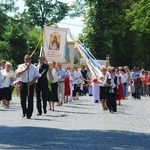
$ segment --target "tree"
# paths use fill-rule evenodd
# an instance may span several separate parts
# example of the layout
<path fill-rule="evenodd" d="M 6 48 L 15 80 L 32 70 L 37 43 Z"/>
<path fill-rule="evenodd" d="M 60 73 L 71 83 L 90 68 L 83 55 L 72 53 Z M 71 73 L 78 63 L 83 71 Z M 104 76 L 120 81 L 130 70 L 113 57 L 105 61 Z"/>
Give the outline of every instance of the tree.
<path fill-rule="evenodd" d="M 27 42 L 26 44 L 28 33 L 22 25 L 23 24 L 20 24 L 19 20 L 18 20 L 11 18 L 9 21 L 9 22 L 6 27 L 6 30 L 3 37 L 4 37 L 5 41 L 8 41 L 10 47 L 5 52 L 8 56 L 9 59 L 8 60 L 12 62 L 14 65 L 18 64 L 22 62 L 22 59 L 25 54 L 27 54 Z"/>
<path fill-rule="evenodd" d="M 0 60 L 4 59 L 8 60 L 6 59 L 9 59 L 9 56 L 7 52 L 9 51 L 10 47 L 9 43 L 4 41 L 0 41 Z"/>
<path fill-rule="evenodd" d="M 110 57 L 110 61 L 111 65 L 115 66 L 119 66 L 128 65 L 129 67 L 138 66 L 143 67 L 148 69 L 149 67 L 148 63 L 150 59 L 150 47 L 149 38 L 150 36 L 148 32 L 148 26 L 143 28 L 144 33 L 140 30 L 136 29 L 133 30 L 133 21 L 136 15 L 132 12 L 134 7 L 138 4 L 139 0 L 105 0 L 101 1 L 95 0 L 85 0 L 87 7 L 88 5 L 85 15 L 85 27 L 83 30 L 83 34 L 80 35 L 80 39 L 91 51 L 97 59 L 105 59 L 108 53 Z M 144 2 L 141 6 L 145 11 L 148 16 L 149 9 L 148 8 L 149 6 L 148 1 L 146 6 Z M 136 27 L 140 26 L 140 22 L 138 22 Z M 148 22 L 149 18 L 150 17 L 146 17 Z M 139 13 L 137 17 L 141 16 Z M 141 8 L 139 6 L 138 10 Z M 141 0 L 139 1 L 145 1 Z"/>
<path fill-rule="evenodd" d="M 37 26 L 43 28 L 44 25 L 46 25 L 50 26 L 56 23 L 57 23 L 63 19 L 64 19 L 64 17 L 68 15 L 69 7 L 68 5 L 62 2 L 56 0 L 55 2 L 52 0 L 25 0 L 25 5 L 27 6 L 27 10 L 25 10 L 25 13 L 27 13 L 30 20 L 30 22 L 33 26 Z"/>
<path fill-rule="evenodd" d="M 131 22 L 131 30 L 136 31 L 147 33 L 150 33 L 150 27 L 149 29 L 150 25 L 150 0 L 139 0 L 138 2 L 134 3 L 133 4 L 131 8 L 129 10 L 128 8 L 127 15 L 128 20 L 132 21 Z"/>
<path fill-rule="evenodd" d="M 0 3 L 0 40 L 3 40 L 3 32 L 5 31 L 5 27 L 7 23 L 7 21 L 9 18 L 7 15 L 8 10 L 9 12 L 11 11 L 15 11 L 16 9 L 14 6 L 15 2 L 14 4 L 14 0 L 9 0 L 5 1 L 1 0 Z"/>
<path fill-rule="evenodd" d="M 32 59 L 34 61 L 32 62 L 37 62 L 37 56 L 39 56 L 39 53 L 42 40 L 42 33 L 41 29 L 34 28 L 32 27 L 29 28 L 27 24 L 26 26 L 24 23 L 24 21 L 20 20 L 16 17 L 18 19 L 13 18 L 6 27 L 6 31 L 4 35 L 5 41 L 8 41 L 9 47 L 9 49 L 5 50 L 5 52 L 10 60 L 12 61 L 15 66 L 23 61 L 23 59 L 24 55 L 28 53 L 28 49 L 30 56 L 35 50 L 35 52 Z"/>
<path fill-rule="evenodd" d="M 2 9 L 0 9 L 0 40 L 5 40 L 3 38 L 3 34 L 5 30 L 5 25 L 6 27 L 8 17 L 3 13 Z"/>
<path fill-rule="evenodd" d="M 125 24 L 124 18 L 125 14 L 125 11 L 127 3 L 123 0 L 113 0 L 109 1 L 105 0 L 103 1 L 93 0 L 89 0 L 91 1 L 87 1 L 88 7 L 89 5 L 85 18 L 85 23 L 86 27 L 84 28 L 83 33 L 81 40 L 88 46 L 96 57 L 96 58 L 101 59 L 105 59 L 108 54 L 112 53 L 113 48 L 120 50 L 121 49 L 117 46 L 119 45 L 115 45 L 114 37 L 115 37 L 119 38 L 124 34 Z"/>

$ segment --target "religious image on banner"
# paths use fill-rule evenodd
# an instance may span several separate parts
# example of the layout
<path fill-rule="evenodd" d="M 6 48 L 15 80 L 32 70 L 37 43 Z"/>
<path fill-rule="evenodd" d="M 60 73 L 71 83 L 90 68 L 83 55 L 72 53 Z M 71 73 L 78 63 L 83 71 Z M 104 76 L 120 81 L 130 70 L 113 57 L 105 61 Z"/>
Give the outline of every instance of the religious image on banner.
<path fill-rule="evenodd" d="M 64 28 L 56 28 L 45 26 L 44 29 L 44 36 L 43 47 L 43 51 L 47 60 L 47 61 L 51 61 L 58 62 L 66 63 L 67 61 L 65 57 L 67 42 L 67 33 L 68 29 Z"/>
<path fill-rule="evenodd" d="M 50 35 L 50 41 L 49 46 L 49 50 L 59 50 L 60 48 L 60 44 L 61 36 L 59 35 Z"/>

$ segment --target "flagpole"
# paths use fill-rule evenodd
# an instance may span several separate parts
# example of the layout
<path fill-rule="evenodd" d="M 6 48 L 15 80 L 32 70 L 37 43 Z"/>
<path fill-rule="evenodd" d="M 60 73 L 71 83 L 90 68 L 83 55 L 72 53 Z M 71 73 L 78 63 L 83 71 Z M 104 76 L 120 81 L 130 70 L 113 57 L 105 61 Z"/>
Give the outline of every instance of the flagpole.
<path fill-rule="evenodd" d="M 96 61 L 95 57 L 91 54 L 88 54 L 89 51 L 86 51 L 86 49 L 84 49 L 84 47 L 79 43 L 78 42 L 73 36 L 69 30 L 69 34 L 72 39 L 74 42 L 79 51 L 85 60 L 93 76 L 97 77 L 100 83 L 101 80 L 103 80 L 103 75 L 101 71 L 100 70 L 99 66 L 96 65 L 95 67 L 94 64 L 97 64 Z M 91 60 L 93 61 L 90 61 Z"/>
<path fill-rule="evenodd" d="M 27 87 L 28 88 L 28 93 L 27 94 L 29 97 L 30 89 L 29 89 L 30 87 L 29 87 L 29 68 L 28 68 L 28 76 L 27 76 L 27 79 L 28 81 L 27 82 L 28 82 Z M 29 56 L 29 41 L 27 41 L 27 54 Z M 30 65 L 29 63 L 28 65 Z M 29 66 L 30 67 L 30 66 Z"/>
<path fill-rule="evenodd" d="M 69 29 L 69 32 L 68 32 L 70 36 L 74 42 L 79 51 L 85 60 L 93 76 L 97 76 L 96 75 L 90 63 L 89 62 L 89 61 L 86 56 L 81 50 L 79 44 L 72 35 Z"/>

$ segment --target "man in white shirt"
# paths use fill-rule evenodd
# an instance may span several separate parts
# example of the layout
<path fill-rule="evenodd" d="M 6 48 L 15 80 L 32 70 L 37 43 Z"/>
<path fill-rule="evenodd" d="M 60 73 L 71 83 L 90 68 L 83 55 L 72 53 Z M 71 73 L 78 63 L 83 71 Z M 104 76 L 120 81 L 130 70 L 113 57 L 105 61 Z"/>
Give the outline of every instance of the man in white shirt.
<path fill-rule="evenodd" d="M 34 84 L 38 79 L 40 75 L 39 76 L 39 72 L 37 68 L 37 67 L 32 64 L 31 63 L 31 57 L 29 55 L 25 55 L 24 59 L 24 63 L 18 66 L 17 72 L 17 76 L 20 76 L 20 78 L 22 85 L 20 92 L 21 104 L 22 109 L 23 113 L 23 117 L 25 117 L 25 115 L 27 115 L 27 119 L 30 119 L 32 115 L 33 111 L 33 105 L 34 89 Z M 28 101 L 28 105 L 26 104 Z"/>
<path fill-rule="evenodd" d="M 79 98 L 80 88 L 82 80 L 82 74 L 80 70 L 77 69 L 79 68 L 75 65 L 73 66 L 74 68 L 74 80 L 75 78 L 74 83 L 74 87 L 73 96 L 74 100 L 78 100 Z"/>
<path fill-rule="evenodd" d="M 59 83 L 58 93 L 59 97 L 59 101 L 58 105 L 60 106 L 64 104 L 63 103 L 65 102 L 65 85 L 64 80 L 65 82 L 65 76 L 66 78 L 67 74 L 66 70 L 62 68 L 62 64 L 58 63 L 57 66 L 58 69 Z"/>

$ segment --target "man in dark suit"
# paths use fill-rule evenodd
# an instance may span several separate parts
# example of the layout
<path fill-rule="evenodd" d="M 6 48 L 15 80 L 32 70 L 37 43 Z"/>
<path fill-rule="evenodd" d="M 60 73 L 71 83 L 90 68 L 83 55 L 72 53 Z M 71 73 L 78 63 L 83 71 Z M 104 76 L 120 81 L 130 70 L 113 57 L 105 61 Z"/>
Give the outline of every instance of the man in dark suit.
<path fill-rule="evenodd" d="M 39 57 L 38 61 L 38 65 L 37 67 L 39 71 L 40 75 L 40 77 L 37 82 L 36 85 L 36 90 L 37 106 L 38 114 L 36 115 L 41 115 L 42 113 L 42 105 L 41 101 L 43 101 L 43 110 L 45 115 L 47 112 L 47 108 L 46 110 L 47 105 L 48 95 L 48 85 L 47 74 L 49 66 L 45 63 L 45 58 L 43 57 Z"/>

